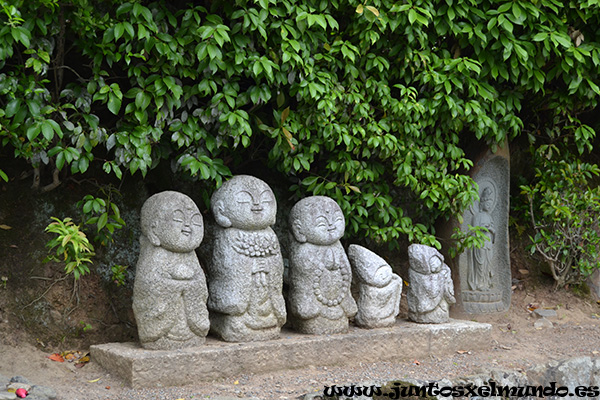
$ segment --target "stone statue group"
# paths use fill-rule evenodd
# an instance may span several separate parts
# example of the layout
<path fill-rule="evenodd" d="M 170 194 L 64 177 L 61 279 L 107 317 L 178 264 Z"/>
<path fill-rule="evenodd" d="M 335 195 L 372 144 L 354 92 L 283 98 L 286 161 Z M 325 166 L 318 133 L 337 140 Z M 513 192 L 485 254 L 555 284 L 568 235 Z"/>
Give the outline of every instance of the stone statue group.
<path fill-rule="evenodd" d="M 362 328 L 379 328 L 393 325 L 399 312 L 403 281 L 382 258 L 364 247 L 350 244 L 347 255 L 340 241 L 345 231 L 345 218 L 338 204 L 327 196 L 314 196 L 301 199 L 291 210 L 289 223 L 290 229 L 289 269 L 285 279 L 288 287 L 287 296 L 283 296 L 284 266 L 278 238 L 271 227 L 275 224 L 277 206 L 274 194 L 266 183 L 252 176 L 238 175 L 226 182 L 211 196 L 211 210 L 217 225 L 214 237 L 212 256 L 206 268 L 206 278 L 195 252 L 204 238 L 204 221 L 195 203 L 186 194 L 170 191 L 155 194 L 146 201 L 141 212 L 141 243 L 133 294 L 133 307 L 141 343 L 144 348 L 169 350 L 202 345 L 209 331 L 227 342 L 263 341 L 278 338 L 282 327 L 287 322 L 296 331 L 309 334 L 329 334 L 347 332 L 350 320 Z M 409 248 L 409 284 L 407 294 L 409 319 L 421 323 L 442 323 L 448 321 L 448 305 L 455 302 L 450 271 L 437 249 L 413 243 Z M 353 273 L 358 279 L 358 297 L 354 299 L 351 292 Z"/>

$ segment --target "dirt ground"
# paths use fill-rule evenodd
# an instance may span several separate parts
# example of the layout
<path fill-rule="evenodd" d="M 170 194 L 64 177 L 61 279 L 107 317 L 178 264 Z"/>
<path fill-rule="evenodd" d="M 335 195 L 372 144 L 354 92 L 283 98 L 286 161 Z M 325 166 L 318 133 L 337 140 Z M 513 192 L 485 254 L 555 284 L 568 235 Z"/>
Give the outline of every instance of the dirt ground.
<path fill-rule="evenodd" d="M 425 359 L 388 361 L 332 367 L 314 366 L 307 368 L 267 374 L 246 374 L 222 380 L 173 388 L 134 390 L 125 387 L 119 377 L 101 369 L 93 360 L 81 368 L 76 368 L 73 363 L 52 361 L 48 357 L 53 351 L 80 350 L 85 352 L 86 348 L 76 349 L 45 346 L 25 331 L 10 329 L 10 322 L 2 322 L 1 330 L 3 337 L 0 346 L 0 374 L 8 376 L 23 375 L 34 383 L 49 386 L 56 390 L 60 399 L 74 400 L 79 399 L 203 399 L 229 395 L 234 398 L 255 397 L 261 399 L 295 399 L 304 394 L 323 390 L 323 386 L 370 382 L 380 382 L 410 378 L 427 380 L 466 376 L 494 368 L 525 370 L 531 366 L 554 360 L 582 356 L 600 356 L 600 304 L 588 298 L 583 298 L 568 290 L 552 291 L 548 284 L 540 284 L 539 280 L 525 279 L 515 286 L 510 310 L 505 313 L 472 317 L 468 319 L 492 324 L 493 328 L 488 348 L 480 350 L 466 348 L 454 354 L 438 355 Z M 535 318 L 530 310 L 536 307 L 556 309 L 558 317 L 552 321 L 554 327 L 538 329 L 534 327 Z"/>

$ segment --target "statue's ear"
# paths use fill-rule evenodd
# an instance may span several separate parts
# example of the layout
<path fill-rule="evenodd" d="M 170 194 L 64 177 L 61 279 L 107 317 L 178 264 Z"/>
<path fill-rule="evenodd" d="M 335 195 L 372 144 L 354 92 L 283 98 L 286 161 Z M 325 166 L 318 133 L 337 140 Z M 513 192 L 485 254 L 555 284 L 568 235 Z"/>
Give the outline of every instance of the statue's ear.
<path fill-rule="evenodd" d="M 160 247 L 160 240 L 158 236 L 156 234 L 157 229 L 159 228 L 158 225 L 158 221 L 153 221 L 151 225 L 150 229 L 148 233 L 148 239 L 149 241 L 153 246 Z"/>
<path fill-rule="evenodd" d="M 225 214 L 225 206 L 223 200 L 217 200 L 216 204 L 214 206 L 214 216 L 217 223 L 221 226 L 225 228 L 228 228 L 232 226 L 232 222 L 231 221 Z"/>
<path fill-rule="evenodd" d="M 293 221 L 292 226 L 292 231 L 295 238 L 298 242 L 303 243 L 307 242 L 307 238 L 306 237 L 302 232 L 302 225 L 301 220 L 297 219 Z"/>

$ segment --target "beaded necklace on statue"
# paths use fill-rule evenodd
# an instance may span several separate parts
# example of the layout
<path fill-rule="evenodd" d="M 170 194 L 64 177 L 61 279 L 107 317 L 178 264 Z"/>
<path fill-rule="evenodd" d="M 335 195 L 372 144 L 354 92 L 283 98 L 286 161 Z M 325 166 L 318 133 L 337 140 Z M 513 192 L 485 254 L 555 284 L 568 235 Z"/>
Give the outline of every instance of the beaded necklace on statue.
<path fill-rule="evenodd" d="M 338 265 L 335 259 L 335 255 L 332 249 L 327 249 L 327 255 L 322 263 L 319 263 L 315 271 L 315 277 L 313 283 L 313 292 L 319 302 L 327 306 L 332 307 L 339 305 L 345 298 L 350 286 L 351 277 L 349 269 L 344 264 Z M 341 276 L 342 282 L 340 286 L 340 290 L 338 296 L 332 299 L 326 298 L 321 291 L 321 285 L 320 281 L 325 269 L 331 272 L 340 271 L 338 272 Z"/>

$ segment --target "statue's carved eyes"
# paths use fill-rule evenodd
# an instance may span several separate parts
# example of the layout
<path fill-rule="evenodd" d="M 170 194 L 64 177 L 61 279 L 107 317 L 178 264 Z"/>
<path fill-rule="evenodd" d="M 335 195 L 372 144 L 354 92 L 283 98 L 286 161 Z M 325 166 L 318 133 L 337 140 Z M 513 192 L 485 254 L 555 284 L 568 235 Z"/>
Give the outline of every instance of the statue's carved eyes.
<path fill-rule="evenodd" d="M 192 219 L 191 220 L 192 224 L 198 226 L 202 226 L 202 218 L 200 214 L 199 213 L 195 213 L 197 214 L 192 215 Z"/>
<path fill-rule="evenodd" d="M 252 203 L 253 201 L 253 199 L 250 193 L 245 191 L 240 191 L 235 196 L 235 200 L 238 201 L 236 202 L 241 204 L 248 203 Z"/>
<path fill-rule="evenodd" d="M 270 190 L 266 190 L 262 192 L 260 196 L 260 201 L 263 203 L 270 203 L 274 201 L 273 196 Z"/>
<path fill-rule="evenodd" d="M 322 227 L 326 227 L 328 226 L 328 222 L 325 216 L 320 216 L 316 218 L 316 226 L 320 228 Z"/>
<path fill-rule="evenodd" d="M 184 221 L 185 216 L 182 210 L 175 210 L 173 213 L 173 219 L 174 221 L 183 223 Z"/>

